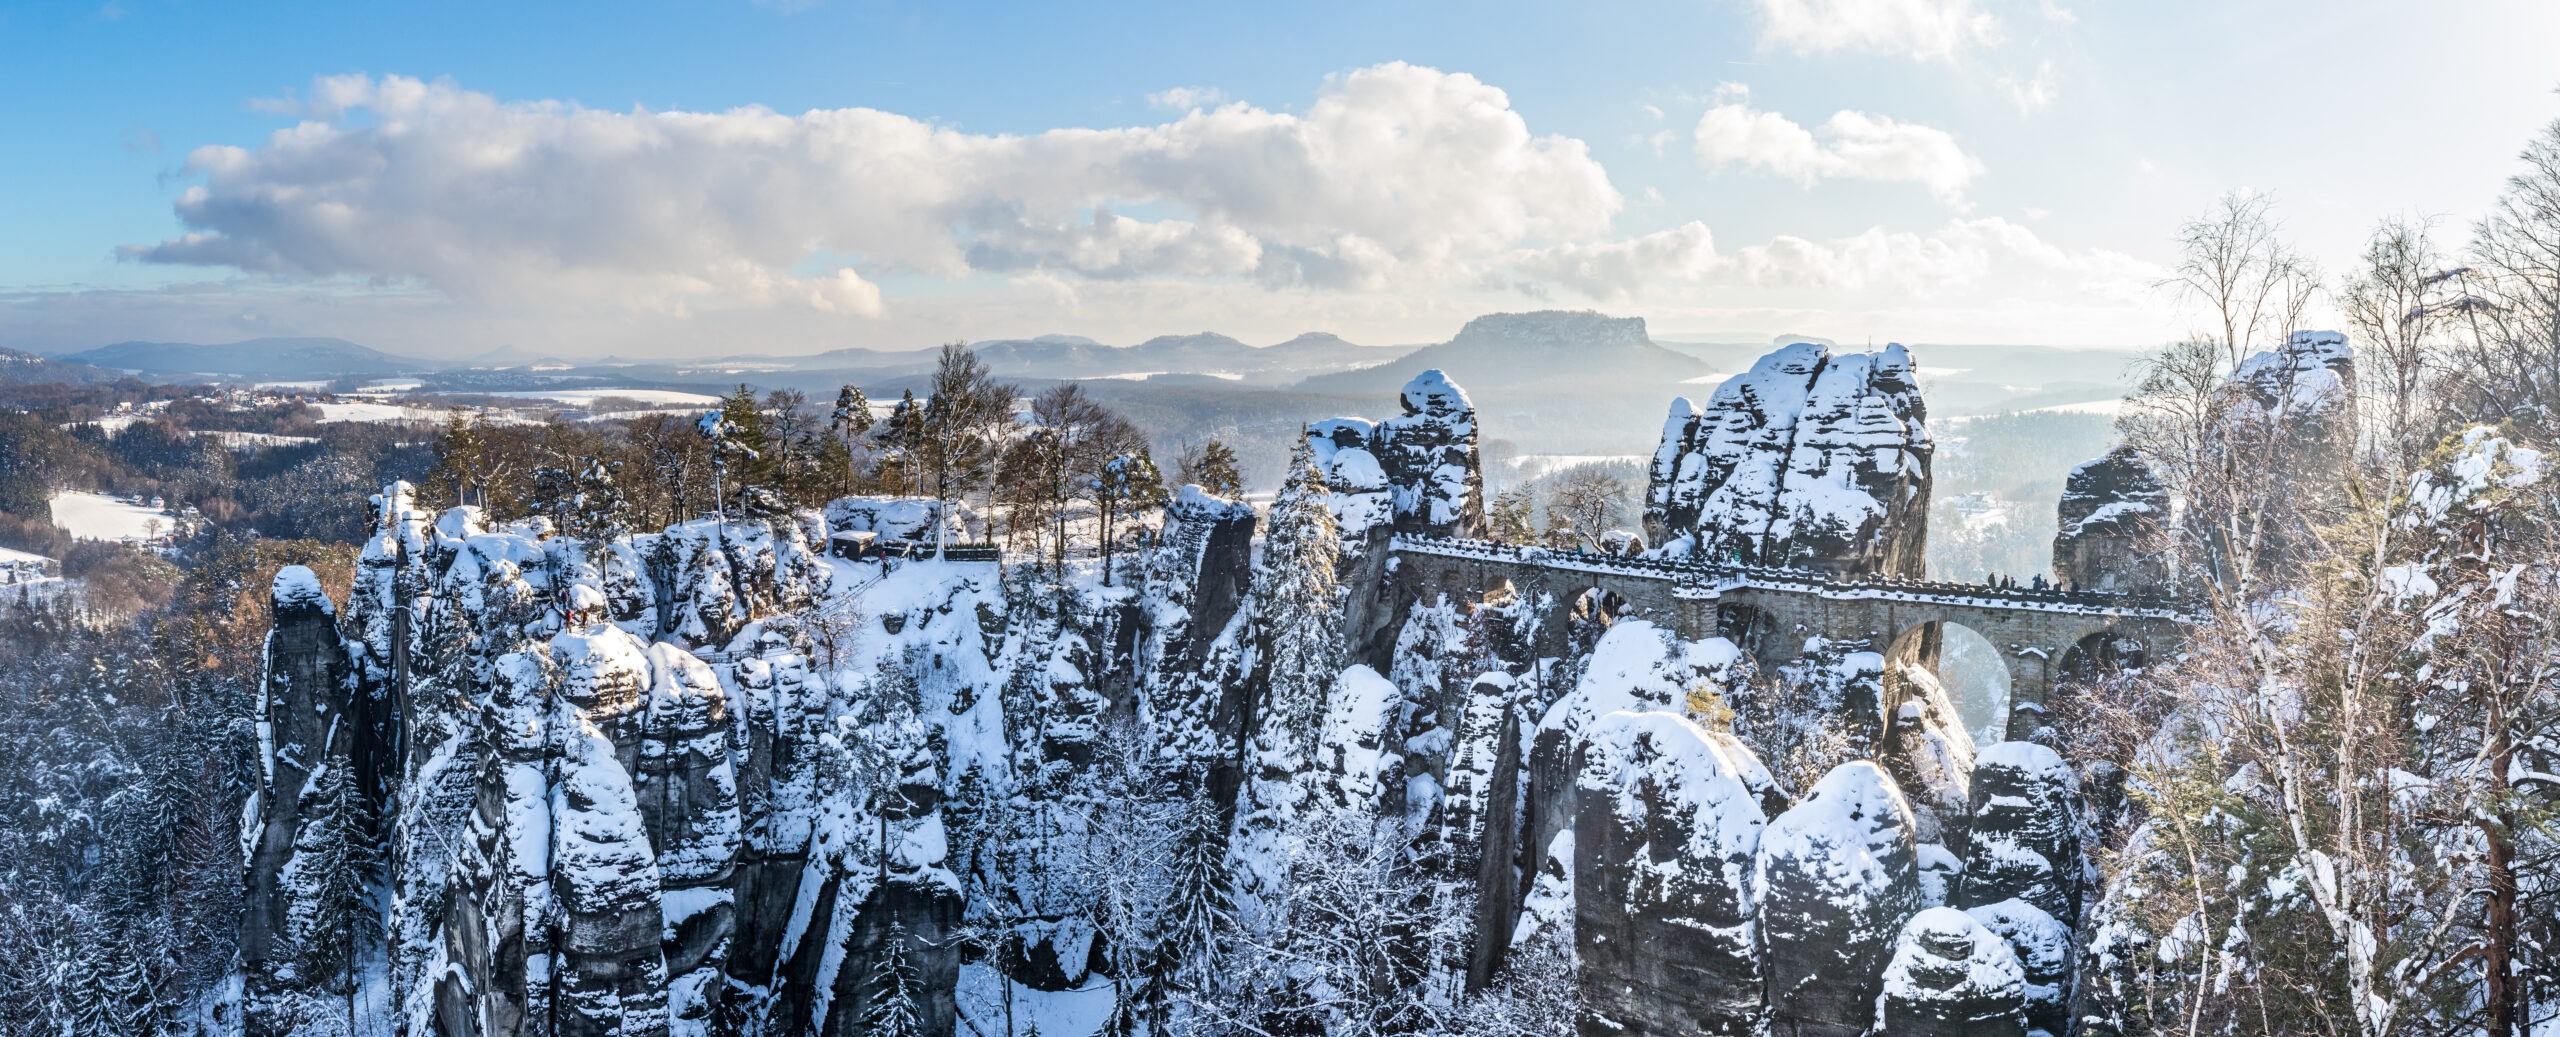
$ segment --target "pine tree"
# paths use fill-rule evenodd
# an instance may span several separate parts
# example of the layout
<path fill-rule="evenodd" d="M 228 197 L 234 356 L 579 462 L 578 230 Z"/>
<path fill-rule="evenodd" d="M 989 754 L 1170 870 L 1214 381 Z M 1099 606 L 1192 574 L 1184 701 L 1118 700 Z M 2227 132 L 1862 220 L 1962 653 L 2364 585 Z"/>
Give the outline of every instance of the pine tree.
<path fill-rule="evenodd" d="M 879 423 L 870 433 L 884 451 L 876 471 L 880 491 L 894 496 L 916 493 L 919 476 L 918 457 L 925 439 L 924 408 L 911 389 L 905 392 L 886 420 Z"/>
<path fill-rule="evenodd" d="M 1265 664 L 1244 754 L 1247 772 L 1236 842 L 1230 849 L 1250 925 L 1268 924 L 1268 908 L 1259 899 L 1281 882 L 1278 841 L 1296 822 L 1303 791 L 1299 778 L 1311 770 L 1328 691 L 1339 672 L 1340 592 L 1335 570 L 1340 553 L 1338 528 L 1329 506 L 1330 494 L 1303 438 L 1292 457 L 1289 475 L 1269 513 L 1269 534 L 1255 566 L 1251 604 Z"/>
<path fill-rule="evenodd" d="M 622 462 L 591 458 L 577 472 L 570 484 L 571 489 L 563 532 L 594 549 L 631 530 L 631 504 L 617 481 Z"/>
<path fill-rule="evenodd" d="M 850 444 L 867 435 L 875 424 L 868 399 L 858 386 L 848 384 L 841 387 L 830 417 L 829 428 L 840 441 Z"/>
<path fill-rule="evenodd" d="M 783 478 L 783 453 L 778 448 L 769 417 L 750 387 L 742 383 L 722 402 L 720 415 L 729 428 L 717 442 L 727 450 L 726 470 L 727 493 L 744 514 L 767 514 L 774 510 L 770 502 Z"/>
<path fill-rule="evenodd" d="M 1115 523 L 1119 516 L 1163 505 L 1167 497 L 1161 476 L 1145 448 L 1141 447 L 1132 453 L 1122 454 L 1104 462 L 1094 481 L 1094 497 L 1100 509 L 1104 584 L 1110 584 L 1115 542 Z"/>
<path fill-rule="evenodd" d="M 489 460 L 489 447 L 470 411 L 459 406 L 451 411 L 436 445 L 436 462 L 421 486 L 423 502 L 441 498 L 446 488 L 452 491 L 451 502 L 456 505 L 472 504 L 471 490 L 480 483 Z"/>
<path fill-rule="evenodd" d="M 1340 587 L 1335 574 L 1340 555 L 1339 529 L 1329 507 L 1329 491 L 1314 461 L 1311 445 L 1302 440 L 1293 454 L 1288 479 L 1271 507 L 1269 534 L 1255 568 L 1254 585 L 1259 615 L 1266 620 L 1270 674 L 1269 707 L 1259 724 L 1265 732 L 1279 728 L 1299 751 L 1312 747 L 1326 689 L 1334 682 L 1338 669 Z"/>
<path fill-rule="evenodd" d="M 870 976 L 870 998 L 864 1012 L 865 1033 L 870 1037 L 921 1037 L 922 1029 L 917 999 L 920 986 L 918 974 L 908 959 L 906 949 L 908 934 L 902 922 L 892 922 L 879 958 Z"/>
<path fill-rule="evenodd" d="M 1174 850 L 1171 896 L 1159 925 L 1159 935 L 1150 970 L 1154 983 L 1178 989 L 1204 990 L 1217 980 L 1236 919 L 1231 876 L 1226 868 L 1227 834 L 1218 806 L 1205 792 L 1189 800 Z"/>
<path fill-rule="evenodd" d="M 1490 539 L 1509 544 L 1530 545 L 1538 539 L 1535 524 L 1532 495 L 1526 489 L 1514 488 L 1497 493 L 1490 503 L 1487 515 Z"/>
<path fill-rule="evenodd" d="M 1201 486 L 1204 491 L 1216 496 L 1231 498 L 1240 497 L 1243 492 L 1242 479 L 1235 452 L 1220 439 L 1212 438 L 1201 448 L 1196 465 L 1184 473 L 1187 481 Z"/>

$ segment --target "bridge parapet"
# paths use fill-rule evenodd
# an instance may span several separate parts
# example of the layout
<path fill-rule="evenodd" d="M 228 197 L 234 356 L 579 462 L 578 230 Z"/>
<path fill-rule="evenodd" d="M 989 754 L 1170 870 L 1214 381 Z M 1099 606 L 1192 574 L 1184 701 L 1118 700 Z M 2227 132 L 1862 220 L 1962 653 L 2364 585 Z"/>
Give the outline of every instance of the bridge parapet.
<path fill-rule="evenodd" d="M 2100 652 L 2099 659 L 2123 658 L 2117 646 L 2130 641 L 2143 656 L 2172 651 L 2194 621 L 2186 604 L 2170 598 L 2120 593 L 2003 587 L 1973 583 L 1882 578 L 1842 580 L 1814 571 L 1560 551 L 1477 540 L 1398 536 L 1389 548 L 1409 575 L 1411 591 L 1487 592 L 1508 581 L 1515 591 L 1548 594 L 1559 606 L 1550 617 L 1541 648 L 1559 653 L 1567 647 L 1569 603 L 1595 593 L 1618 615 L 1643 616 L 1691 639 L 1724 634 L 1772 667 L 1796 658 L 1807 638 L 1864 639 L 1890 657 L 1911 659 L 1934 669 L 1944 626 L 1952 624 L 1971 629 L 2000 650 L 2010 678 L 2011 727 L 2022 737 L 2041 725 L 2047 693 L 2068 669 L 2074 653 Z"/>
<path fill-rule="evenodd" d="M 1640 556 L 1618 556 L 1455 538 L 1396 536 L 1390 545 L 1393 551 L 1634 578 L 1677 581 L 1690 587 L 1718 591 L 1746 589 L 1812 594 L 1836 600 L 1894 600 L 1985 608 L 2120 615 L 2185 623 L 2192 621 L 2185 603 L 2167 596 L 2053 588 L 2008 587 L 1977 583 L 1881 577 L 1847 580 L 1810 570 Z"/>

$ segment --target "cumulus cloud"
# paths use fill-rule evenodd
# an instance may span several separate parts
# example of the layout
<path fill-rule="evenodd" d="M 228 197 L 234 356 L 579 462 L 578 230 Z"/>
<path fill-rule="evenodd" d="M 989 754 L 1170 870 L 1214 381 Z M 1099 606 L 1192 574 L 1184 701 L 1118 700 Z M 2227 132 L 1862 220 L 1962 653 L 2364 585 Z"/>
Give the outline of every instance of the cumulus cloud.
<path fill-rule="evenodd" d="M 1950 60 L 1972 46 L 1996 44 L 2001 36 L 2001 21 L 1973 0 L 1757 0 L 1763 20 L 1762 45 L 1802 53 L 1846 51 L 1904 56 L 1917 60 Z"/>
<path fill-rule="evenodd" d="M 834 313 L 879 314 L 882 275 L 1060 274 L 1092 279 L 1221 278 L 1278 287 L 1359 288 L 1472 275 L 1524 247 L 1602 237 L 1624 201 L 1581 140 L 1533 134 L 1502 91 L 1469 76 L 1396 62 L 1331 78 L 1302 116 L 1233 103 L 1142 127 L 977 135 L 878 110 L 601 111 L 558 101 L 509 102 L 446 82 L 353 76 L 319 79 L 307 99 L 269 105 L 301 120 L 255 147 L 213 146 L 193 151 L 186 169 L 200 179 L 175 204 L 186 234 L 124 253 L 145 262 L 231 267 L 259 273 L 417 284 L 477 302 L 592 298 L 669 311 L 697 304 L 791 305 Z"/>
<path fill-rule="evenodd" d="M 1729 101 L 1705 111 L 1693 131 L 1696 154 L 1710 169 L 1734 166 L 1763 169 L 1808 184 L 1831 177 L 1919 183 L 1943 202 L 1961 203 L 1964 186 L 1983 171 L 1982 163 L 1962 149 L 1951 134 L 1941 129 L 1848 110 L 1838 111 L 1819 127 L 1810 130 L 1777 113 L 1754 109 L 1745 101 Z"/>

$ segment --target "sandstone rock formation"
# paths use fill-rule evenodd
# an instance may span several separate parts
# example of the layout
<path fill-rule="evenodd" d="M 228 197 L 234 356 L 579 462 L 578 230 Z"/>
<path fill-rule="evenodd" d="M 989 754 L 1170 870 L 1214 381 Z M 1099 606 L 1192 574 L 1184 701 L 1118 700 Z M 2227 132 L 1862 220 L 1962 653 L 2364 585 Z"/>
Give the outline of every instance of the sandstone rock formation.
<path fill-rule="evenodd" d="M 2069 1004 L 2073 983 L 2072 968 L 2073 940 L 2071 928 L 2036 906 L 2016 899 L 1968 908 L 1965 912 L 2008 944 L 2021 969 L 2026 1020 L 2030 1036 L 2062 1037 L 2069 1032 Z"/>
<path fill-rule="evenodd" d="M 1465 392 L 1437 369 L 1421 372 L 1400 393 L 1405 415 L 1382 422 L 1376 429 L 1374 450 L 1392 488 L 1395 532 L 1444 537 L 1477 537 L 1484 534 L 1485 516 L 1475 411 Z"/>
<path fill-rule="evenodd" d="M 326 819 L 309 815 L 346 810 L 344 782 L 355 762 L 350 751 L 360 726 L 345 680 L 348 664 L 337 633 L 335 609 L 310 568 L 289 565 L 279 570 L 270 587 L 274 624 L 265 644 L 268 665 L 260 690 L 261 780 L 251 804 L 255 812 L 245 836 L 247 874 L 238 954 L 253 996 L 268 987 L 300 981 L 312 934 L 297 919 L 308 916 L 310 885 L 320 877 L 296 865 L 309 845 L 305 830 Z M 329 797 L 315 780 L 334 769 L 340 773 Z"/>
<path fill-rule="evenodd" d="M 2165 588 L 2168 571 L 2162 552 L 2166 547 L 2160 535 L 2170 512 L 2169 494 L 2137 452 L 2130 445 L 2118 445 L 2102 456 L 2075 467 L 2068 476 L 2058 510 L 2058 531 L 2053 544 L 2053 573 L 2061 585 L 2075 589 L 2123 592 L 2157 591 Z"/>
<path fill-rule="evenodd" d="M 1411 378 L 1401 396 L 1405 414 L 1382 422 L 1344 416 L 1310 424 L 1305 433 L 1328 492 L 1342 547 L 1336 575 L 1346 594 L 1344 624 L 1350 659 L 1384 668 L 1394 632 L 1393 599 L 1386 566 L 1387 542 L 1395 534 L 1477 537 L 1486 529 L 1475 412 L 1464 391 L 1434 368 Z"/>
<path fill-rule="evenodd" d="M 1898 934 L 1873 1017 L 1876 1031 L 1901 1037 L 2024 1037 L 2024 975 L 2008 943 L 1967 913 L 1949 908 L 1932 908 L 1914 915 Z"/>
<path fill-rule="evenodd" d="M 1913 815 L 1892 778 L 1872 762 L 1857 761 L 1834 768 L 1794 807 L 1772 821 L 1762 839 L 1757 860 L 1771 1033 L 1777 1037 L 1856 1037 L 1867 1029 L 1897 932 L 1920 905 Z"/>
<path fill-rule="evenodd" d="M 1719 387 L 1703 410 L 1684 398 L 1673 401 L 1652 466 L 1644 516 L 1646 540 L 1663 552 L 1724 562 L 1802 567 L 1849 575 L 1920 575 L 1933 448 L 1911 358 L 1899 344 L 1874 353 L 1834 355 L 1824 346 L 1801 343 L 1775 350 Z"/>
<path fill-rule="evenodd" d="M 2070 766 L 2051 748 L 2030 742 L 2008 741 L 1985 747 L 1977 757 L 1972 781 L 1968 863 L 1961 903 L 1970 907 L 2018 898 L 2057 919 L 2078 919 L 2086 866 L 2082 855 L 2077 814 L 2078 782 Z"/>
<path fill-rule="evenodd" d="M 1764 823 L 1757 797 L 1739 777 L 1746 768 L 1728 756 L 1739 748 L 1721 744 L 1688 720 L 1662 712 L 1613 712 L 1597 719 L 1588 732 L 1574 827 L 1575 927 L 1586 1034 L 1674 1035 L 1679 1034 L 1744 1035 L 1758 1033 L 1762 1004 L 1753 861 Z"/>

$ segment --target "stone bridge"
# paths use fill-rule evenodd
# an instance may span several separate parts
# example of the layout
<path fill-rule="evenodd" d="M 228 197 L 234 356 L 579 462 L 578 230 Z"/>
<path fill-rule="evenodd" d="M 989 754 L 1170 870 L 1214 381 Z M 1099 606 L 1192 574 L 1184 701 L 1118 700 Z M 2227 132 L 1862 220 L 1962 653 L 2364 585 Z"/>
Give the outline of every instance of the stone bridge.
<path fill-rule="evenodd" d="M 1480 600 L 1503 591 L 1553 599 L 1541 650 L 1562 654 L 1575 616 L 1646 618 L 1689 639 L 1723 635 L 1752 653 L 1764 668 L 1781 665 L 1799 656 L 1808 637 L 1866 640 L 1893 661 L 1934 667 L 1946 623 L 1970 628 L 1999 649 L 2010 680 L 2011 737 L 2024 737 L 2041 722 L 2048 694 L 2062 674 L 2076 667 L 2140 663 L 2141 657 L 2175 651 L 2191 619 L 2173 600 L 2135 595 L 1882 578 L 1838 580 L 1813 571 L 1568 552 L 1474 540 L 1397 536 L 1391 545 L 1399 582 L 1426 601 L 1445 593 L 1455 600 Z"/>

